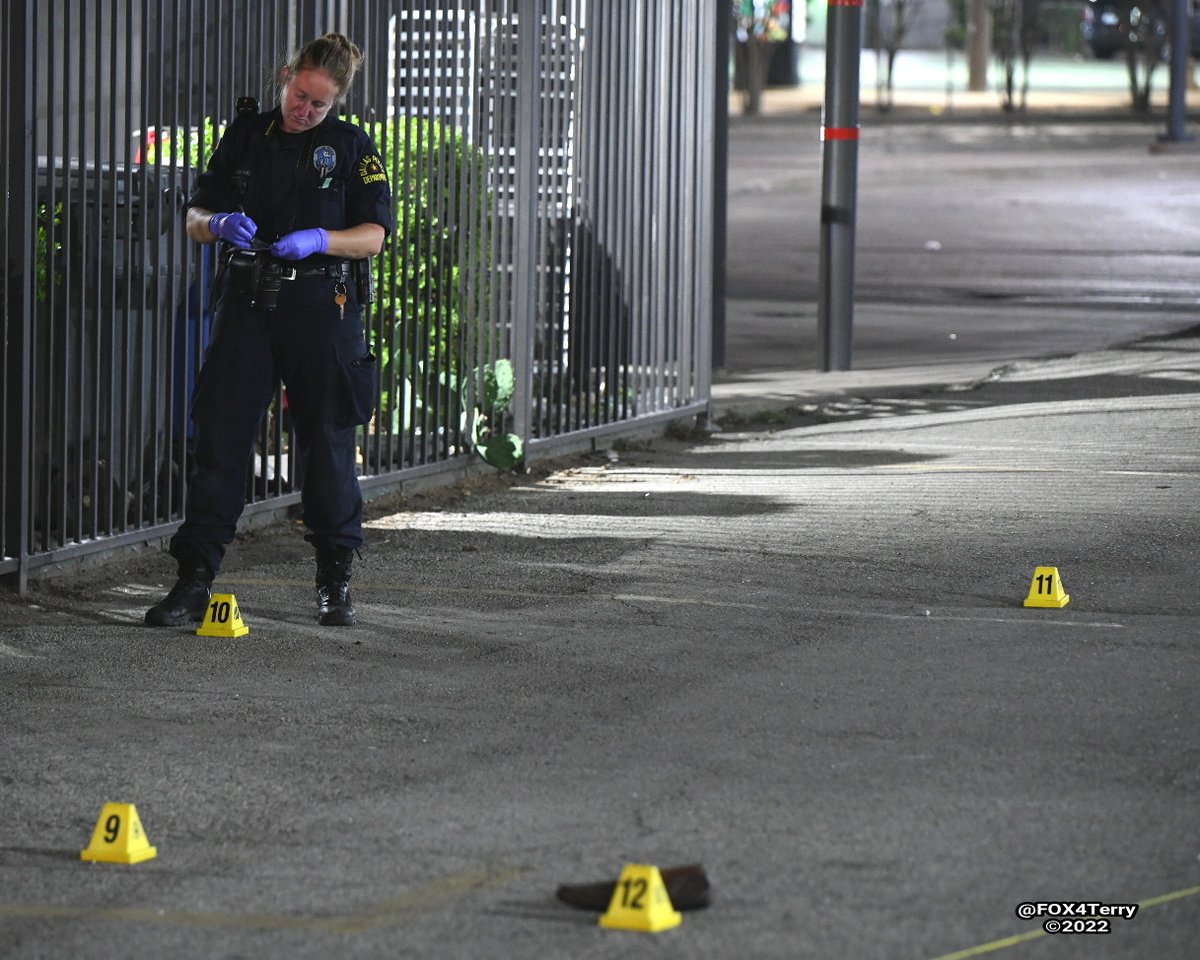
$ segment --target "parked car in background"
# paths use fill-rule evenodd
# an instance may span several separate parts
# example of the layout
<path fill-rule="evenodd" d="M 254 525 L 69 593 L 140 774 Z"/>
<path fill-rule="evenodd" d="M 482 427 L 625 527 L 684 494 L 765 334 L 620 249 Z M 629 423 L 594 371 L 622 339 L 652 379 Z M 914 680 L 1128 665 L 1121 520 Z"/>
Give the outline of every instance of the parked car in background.
<path fill-rule="evenodd" d="M 1122 23 L 1123 18 L 1121 8 L 1125 5 L 1117 0 L 1087 0 L 1084 6 L 1080 26 L 1081 35 L 1096 59 L 1110 59 L 1126 44 L 1127 26 Z"/>
<path fill-rule="evenodd" d="M 1110 59 L 1130 43 L 1138 44 L 1150 41 L 1161 47 L 1163 59 L 1169 59 L 1169 2 L 1147 3 L 1141 6 L 1128 0 L 1086 0 L 1080 21 L 1080 32 L 1089 49 L 1097 59 Z M 1190 14 L 1190 54 L 1194 58 L 1200 55 L 1200 12 L 1193 8 Z"/>

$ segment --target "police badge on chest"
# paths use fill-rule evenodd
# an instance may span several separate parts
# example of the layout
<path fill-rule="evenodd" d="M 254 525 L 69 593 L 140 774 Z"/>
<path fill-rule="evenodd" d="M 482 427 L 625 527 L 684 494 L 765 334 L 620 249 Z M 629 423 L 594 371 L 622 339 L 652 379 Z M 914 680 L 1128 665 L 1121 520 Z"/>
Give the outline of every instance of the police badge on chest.
<path fill-rule="evenodd" d="M 331 174 L 337 163 L 337 154 L 335 149 L 328 145 L 320 145 L 314 151 L 312 160 L 320 181 L 319 187 L 326 190 L 331 184 Z"/>

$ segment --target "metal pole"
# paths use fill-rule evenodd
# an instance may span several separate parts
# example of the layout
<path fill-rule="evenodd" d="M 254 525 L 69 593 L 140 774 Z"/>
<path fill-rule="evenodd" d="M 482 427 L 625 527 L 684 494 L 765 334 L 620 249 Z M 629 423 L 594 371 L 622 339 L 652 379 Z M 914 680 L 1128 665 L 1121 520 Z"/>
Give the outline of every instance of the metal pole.
<path fill-rule="evenodd" d="M 820 326 L 824 370 L 848 370 L 851 366 L 858 141 L 859 137 L 859 72 L 862 0 L 828 0 L 827 49 L 824 114 L 821 135 L 823 143 L 823 167 L 818 315 Z"/>
<path fill-rule="evenodd" d="M 1169 101 L 1166 134 L 1159 138 L 1161 142 L 1184 142 L 1193 139 L 1185 132 L 1186 118 L 1186 94 L 1188 82 L 1188 60 L 1190 56 L 1190 37 L 1189 0 L 1173 0 L 1171 7 L 1171 45 Z"/>

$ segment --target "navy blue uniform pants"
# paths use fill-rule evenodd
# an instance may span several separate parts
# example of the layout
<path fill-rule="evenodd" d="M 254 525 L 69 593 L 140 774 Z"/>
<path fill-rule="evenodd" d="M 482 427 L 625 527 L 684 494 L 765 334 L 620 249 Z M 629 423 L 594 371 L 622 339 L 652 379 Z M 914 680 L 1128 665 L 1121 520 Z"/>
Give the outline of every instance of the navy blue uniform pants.
<path fill-rule="evenodd" d="M 217 306 L 212 335 L 196 385 L 191 411 L 195 426 L 192 472 L 183 523 L 171 543 L 170 554 L 187 563 L 201 562 L 216 573 L 245 504 L 247 469 L 262 418 L 281 379 L 285 385 L 295 438 L 292 454 L 301 489 L 306 538 L 317 547 L 362 547 L 362 500 L 356 470 L 356 427 L 369 419 L 375 391 L 375 364 L 366 347 L 352 282 L 348 282 L 344 315 L 334 301 L 334 280 L 322 276 L 282 282 L 277 309 L 267 314 L 251 307 L 248 296 L 229 289 L 227 277 Z"/>

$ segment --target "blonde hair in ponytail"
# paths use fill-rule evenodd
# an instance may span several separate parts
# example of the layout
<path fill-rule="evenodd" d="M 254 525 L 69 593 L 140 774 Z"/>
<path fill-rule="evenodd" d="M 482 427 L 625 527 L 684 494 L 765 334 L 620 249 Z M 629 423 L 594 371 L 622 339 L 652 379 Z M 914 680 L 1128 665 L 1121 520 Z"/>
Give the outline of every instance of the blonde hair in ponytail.
<path fill-rule="evenodd" d="M 331 32 L 310 42 L 290 57 L 283 69 L 285 83 L 301 71 L 311 69 L 324 71 L 337 87 L 339 102 L 344 100 L 365 57 L 357 46 L 344 35 Z"/>

